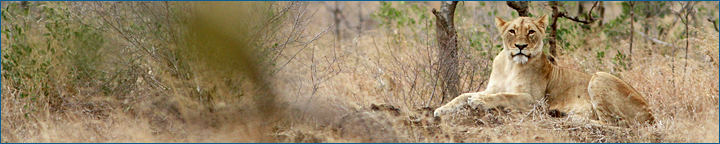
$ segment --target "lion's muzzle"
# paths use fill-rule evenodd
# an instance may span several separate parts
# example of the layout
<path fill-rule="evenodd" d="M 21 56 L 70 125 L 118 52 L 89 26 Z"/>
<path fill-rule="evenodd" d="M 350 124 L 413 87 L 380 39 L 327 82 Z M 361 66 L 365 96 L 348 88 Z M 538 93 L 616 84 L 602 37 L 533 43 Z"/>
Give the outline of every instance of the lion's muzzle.
<path fill-rule="evenodd" d="M 527 63 L 528 60 L 531 56 L 528 54 L 526 54 L 521 51 L 515 54 L 511 54 L 512 57 L 514 62 L 523 64 Z"/>

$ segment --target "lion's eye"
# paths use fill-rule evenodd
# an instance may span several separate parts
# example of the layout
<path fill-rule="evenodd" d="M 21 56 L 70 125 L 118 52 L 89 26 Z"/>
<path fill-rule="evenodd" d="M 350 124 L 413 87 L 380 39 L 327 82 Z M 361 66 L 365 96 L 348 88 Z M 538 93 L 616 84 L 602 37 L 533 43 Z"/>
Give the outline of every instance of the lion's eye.
<path fill-rule="evenodd" d="M 512 34 L 515 34 L 515 30 L 510 30 L 508 31 Z"/>
<path fill-rule="evenodd" d="M 534 30 L 530 30 L 529 33 L 530 34 L 534 34 L 536 32 Z"/>

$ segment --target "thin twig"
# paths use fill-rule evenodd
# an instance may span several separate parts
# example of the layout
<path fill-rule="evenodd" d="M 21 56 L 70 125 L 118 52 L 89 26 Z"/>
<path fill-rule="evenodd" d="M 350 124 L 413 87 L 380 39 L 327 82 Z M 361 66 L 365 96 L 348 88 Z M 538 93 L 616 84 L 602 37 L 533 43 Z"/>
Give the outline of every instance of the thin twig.
<path fill-rule="evenodd" d="M 671 47 L 675 49 L 679 49 L 679 47 L 669 43 L 661 41 L 661 40 L 654 38 L 651 37 L 637 30 L 633 30 L 636 32 L 640 34 L 647 39 L 659 44 L 660 44 Z"/>
<path fill-rule="evenodd" d="M 720 32 L 720 29 L 718 27 L 717 20 L 716 20 L 709 18 L 707 20 L 712 23 L 714 27 L 713 27 L 716 31 Z"/>
<path fill-rule="evenodd" d="M 293 55 L 293 56 L 288 59 L 281 67 L 274 71 L 272 75 L 276 75 L 279 72 L 286 66 L 301 52 L 311 43 L 318 39 L 319 38 L 330 28 L 334 26 L 334 23 L 316 35 L 315 34 L 314 38 L 308 41 L 303 44 L 304 46 L 294 54 Z M 261 88 L 256 91 L 255 94 L 257 94 L 268 84 L 265 84 L 261 86 Z"/>
<path fill-rule="evenodd" d="M 282 69 L 292 60 L 303 50 L 312 42 L 316 40 L 321 36 L 330 28 L 334 26 L 336 24 L 333 24 L 331 25 L 319 33 L 312 39 L 304 44 L 303 48 L 302 48 L 289 59 L 288 60 L 284 65 L 279 68 L 278 69 L 273 75 L 280 71 Z"/>
<path fill-rule="evenodd" d="M 152 52 L 151 52 L 143 45 L 140 42 L 136 37 L 132 36 L 132 40 L 129 38 L 128 37 L 129 34 L 124 33 L 123 30 L 121 30 L 113 23 L 109 21 L 106 17 L 102 16 L 101 15 L 102 20 L 113 28 L 114 30 L 122 35 L 123 35 L 122 38 L 136 46 L 138 46 L 148 54 L 152 59 L 156 59 L 155 58 Z M 101 6 L 100 2 L 97 3 Z M 96 13 L 99 13 L 97 11 L 96 9 Z"/>

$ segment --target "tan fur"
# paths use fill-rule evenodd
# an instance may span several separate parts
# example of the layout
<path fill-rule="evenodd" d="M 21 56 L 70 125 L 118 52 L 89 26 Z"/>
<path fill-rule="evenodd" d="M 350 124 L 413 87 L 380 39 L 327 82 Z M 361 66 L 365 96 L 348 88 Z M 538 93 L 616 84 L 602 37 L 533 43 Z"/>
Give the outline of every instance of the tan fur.
<path fill-rule="evenodd" d="M 550 63 L 543 51 L 543 40 L 545 36 L 545 27 L 547 23 L 547 14 L 539 18 L 519 17 L 511 21 L 506 21 L 500 18 L 496 18 L 496 24 L 503 40 L 503 50 L 494 58 L 493 67 L 487 89 L 482 92 L 462 94 L 443 106 L 435 110 L 435 116 L 439 116 L 454 112 L 466 105 L 475 108 L 485 109 L 506 108 L 526 111 L 532 108 L 537 101 L 543 99 L 547 100 L 550 112 L 554 112 L 555 116 L 577 115 L 593 120 L 597 120 L 601 123 L 612 123 L 622 125 L 634 123 L 652 123 L 654 119 L 647 103 L 641 95 L 625 82 L 610 74 L 602 72 L 598 72 L 591 76 L 585 73 L 559 67 Z M 517 46 L 528 45 L 522 50 Z"/>

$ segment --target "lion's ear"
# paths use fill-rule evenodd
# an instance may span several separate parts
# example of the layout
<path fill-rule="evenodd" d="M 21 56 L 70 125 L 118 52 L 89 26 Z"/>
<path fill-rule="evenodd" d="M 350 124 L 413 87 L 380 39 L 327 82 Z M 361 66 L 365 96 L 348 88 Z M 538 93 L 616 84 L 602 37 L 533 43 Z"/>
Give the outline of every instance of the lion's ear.
<path fill-rule="evenodd" d="M 495 20 L 496 28 L 497 26 L 498 30 L 502 32 L 503 30 L 503 28 L 507 23 L 508 22 L 499 17 L 496 17 Z"/>
<path fill-rule="evenodd" d="M 535 22 L 539 24 L 542 28 L 545 28 L 547 25 L 548 17 L 547 19 L 547 14 L 544 14 L 544 15 L 538 18 L 537 18 Z"/>

